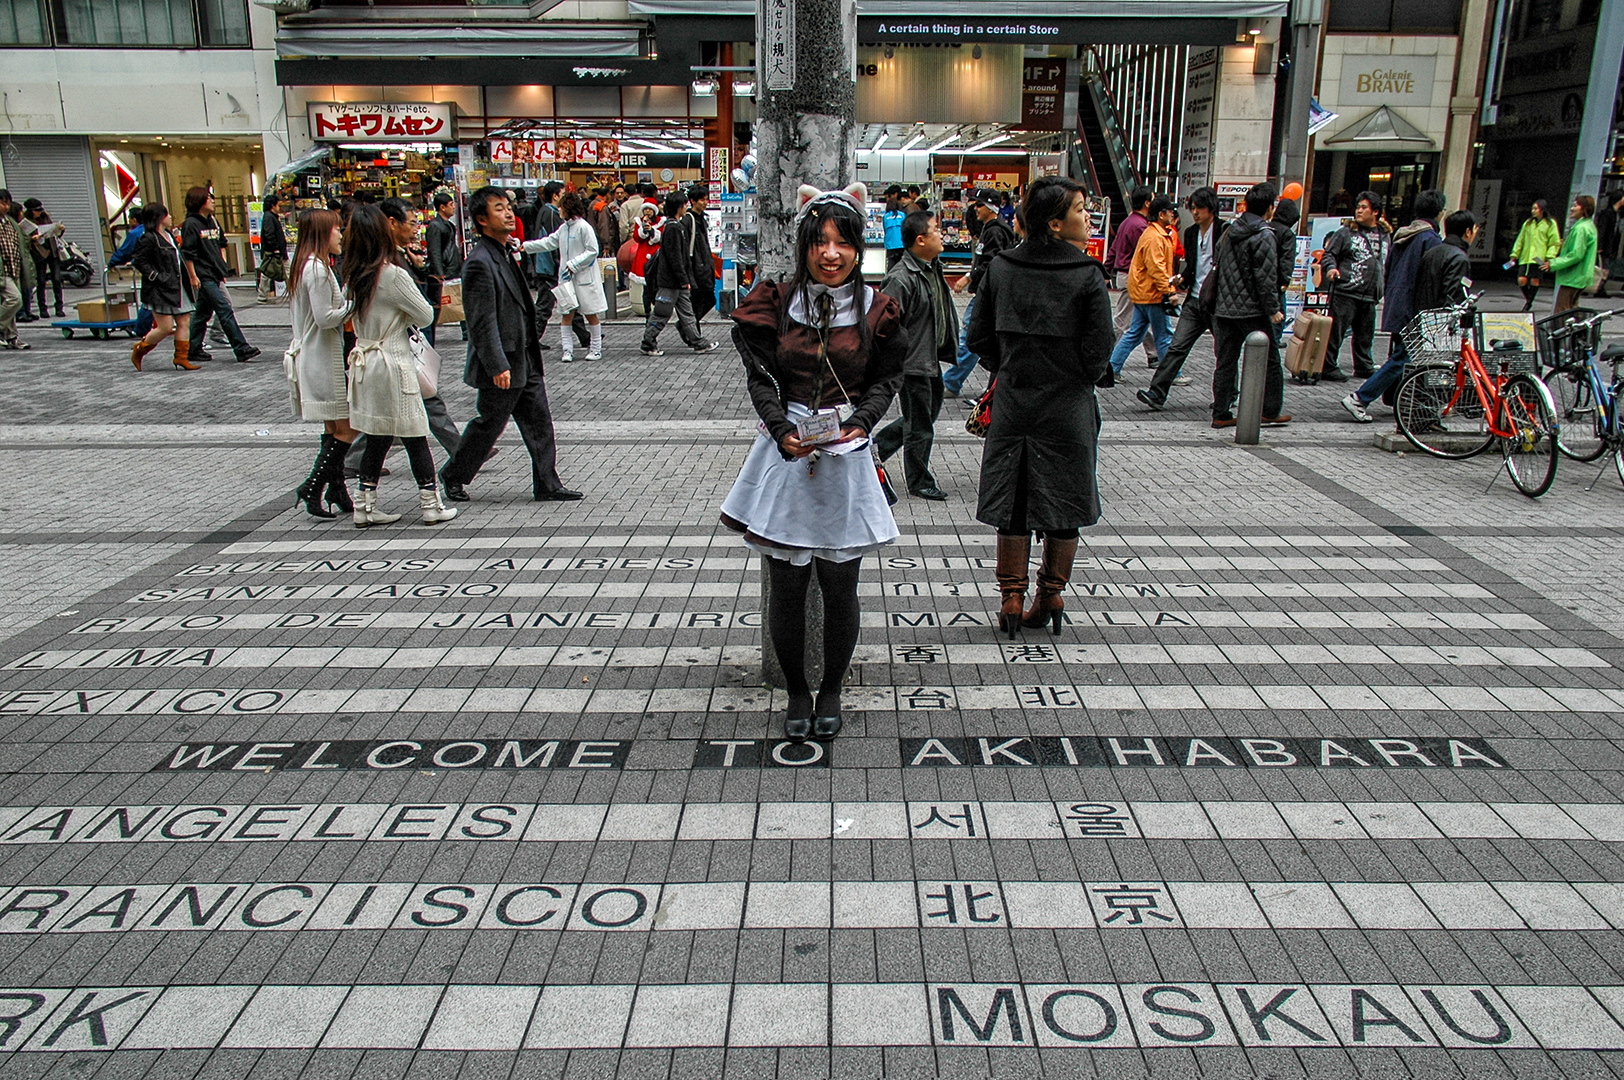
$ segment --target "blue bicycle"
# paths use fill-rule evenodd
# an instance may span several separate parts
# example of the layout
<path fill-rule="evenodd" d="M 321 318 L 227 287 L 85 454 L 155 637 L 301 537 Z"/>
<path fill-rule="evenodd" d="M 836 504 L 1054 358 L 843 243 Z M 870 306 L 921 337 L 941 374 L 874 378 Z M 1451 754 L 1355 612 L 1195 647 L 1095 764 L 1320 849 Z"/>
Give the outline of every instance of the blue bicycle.
<path fill-rule="evenodd" d="M 1557 327 L 1540 326 L 1542 344 L 1547 345 L 1549 368 L 1543 376 L 1560 418 L 1558 446 L 1562 454 L 1576 461 L 1591 462 L 1612 451 L 1620 479 L 1624 481 L 1624 420 L 1619 411 L 1620 365 L 1624 363 L 1624 346 L 1616 345 L 1600 348 L 1599 326 L 1616 312 L 1608 311 L 1572 317 Z M 1612 380 L 1604 379 L 1599 366 L 1604 363 L 1612 365 Z"/>

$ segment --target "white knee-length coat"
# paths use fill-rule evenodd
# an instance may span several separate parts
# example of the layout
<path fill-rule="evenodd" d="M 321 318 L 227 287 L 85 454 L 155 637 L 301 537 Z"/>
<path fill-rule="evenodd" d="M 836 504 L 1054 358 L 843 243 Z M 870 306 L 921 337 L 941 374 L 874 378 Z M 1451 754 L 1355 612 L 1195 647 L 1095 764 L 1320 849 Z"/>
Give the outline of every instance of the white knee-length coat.
<path fill-rule="evenodd" d="M 297 288 L 289 299 L 293 338 L 284 360 L 294 413 L 307 421 L 328 421 L 348 418 L 349 409 L 342 329 L 351 309 L 326 259 L 313 257 L 306 260 Z"/>
<path fill-rule="evenodd" d="M 428 325 L 436 314 L 407 271 L 391 263 L 381 270 L 373 299 L 363 314 L 352 319 L 357 342 L 349 357 L 349 400 L 351 425 L 364 434 L 404 437 L 427 436 L 429 429 L 416 369 L 415 356 L 407 337 L 409 329 Z"/>

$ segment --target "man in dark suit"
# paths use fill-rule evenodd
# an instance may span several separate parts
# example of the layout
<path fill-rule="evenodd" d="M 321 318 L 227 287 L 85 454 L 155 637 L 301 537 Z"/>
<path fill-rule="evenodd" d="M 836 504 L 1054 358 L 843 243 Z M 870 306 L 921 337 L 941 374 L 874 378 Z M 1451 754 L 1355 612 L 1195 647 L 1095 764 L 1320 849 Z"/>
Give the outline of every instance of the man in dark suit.
<path fill-rule="evenodd" d="M 513 208 L 500 189 L 485 186 L 471 195 L 470 213 L 478 235 L 464 261 L 462 271 L 468 350 L 464 381 L 477 390 L 477 415 L 466 427 L 459 450 L 440 472 L 448 500 L 468 501 L 465 485 L 473 479 L 510 419 L 516 422 L 532 459 L 534 500 L 578 500 L 582 493 L 565 488 L 557 473 L 554 429 L 546 396 L 533 301 L 508 243 L 516 224 Z"/>
<path fill-rule="evenodd" d="M 1160 361 L 1149 388 L 1138 392 L 1137 398 L 1152 410 L 1159 411 L 1164 408 L 1171 386 L 1188 384 L 1189 379 L 1181 375 L 1182 365 L 1200 336 L 1213 330 L 1211 298 L 1204 288 L 1216 263 L 1216 252 L 1227 225 L 1218 218 L 1218 203 L 1215 189 L 1203 186 L 1191 193 L 1186 203 L 1194 222 L 1183 233 L 1184 262 L 1180 284 L 1186 295 L 1169 349 Z"/>

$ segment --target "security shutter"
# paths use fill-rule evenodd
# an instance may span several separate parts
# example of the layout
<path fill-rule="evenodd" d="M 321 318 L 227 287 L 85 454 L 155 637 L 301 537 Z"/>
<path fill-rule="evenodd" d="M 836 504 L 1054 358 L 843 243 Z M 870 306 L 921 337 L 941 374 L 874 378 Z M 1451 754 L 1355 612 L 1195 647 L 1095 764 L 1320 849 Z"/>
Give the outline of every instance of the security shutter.
<path fill-rule="evenodd" d="M 53 221 L 65 225 L 65 239 L 73 241 L 83 250 L 99 272 L 104 260 L 99 181 L 93 168 L 89 139 L 82 136 L 52 135 L 7 135 L 0 138 L 0 150 L 4 151 L 4 173 L 7 187 L 16 201 L 39 197 Z"/>

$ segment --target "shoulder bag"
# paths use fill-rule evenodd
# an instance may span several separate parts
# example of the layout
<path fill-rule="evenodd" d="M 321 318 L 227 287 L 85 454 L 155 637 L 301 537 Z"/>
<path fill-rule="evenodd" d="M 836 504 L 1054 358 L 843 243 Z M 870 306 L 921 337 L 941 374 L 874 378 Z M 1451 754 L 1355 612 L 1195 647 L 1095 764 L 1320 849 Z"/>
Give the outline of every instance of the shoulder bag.
<path fill-rule="evenodd" d="M 971 412 L 965 423 L 967 433 L 979 438 L 985 438 L 990 426 L 990 413 L 997 379 L 994 378 Z"/>
<path fill-rule="evenodd" d="M 579 300 L 573 280 L 561 277 L 558 283 L 550 289 L 556 301 L 556 310 L 560 315 L 574 312 L 579 306 Z M 569 262 L 564 244 L 571 224 L 567 222 L 560 229 L 562 234 L 557 252 L 557 262 L 561 275 Z"/>
<path fill-rule="evenodd" d="M 408 342 L 413 353 L 420 393 L 425 398 L 437 396 L 437 386 L 442 361 L 440 355 L 417 327 L 411 327 L 408 333 Z"/>

